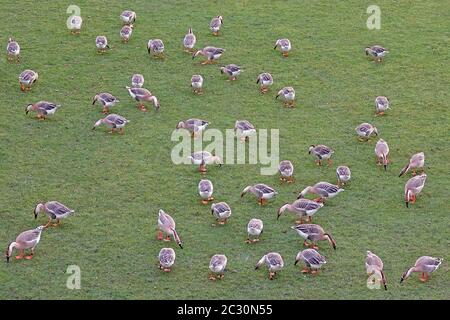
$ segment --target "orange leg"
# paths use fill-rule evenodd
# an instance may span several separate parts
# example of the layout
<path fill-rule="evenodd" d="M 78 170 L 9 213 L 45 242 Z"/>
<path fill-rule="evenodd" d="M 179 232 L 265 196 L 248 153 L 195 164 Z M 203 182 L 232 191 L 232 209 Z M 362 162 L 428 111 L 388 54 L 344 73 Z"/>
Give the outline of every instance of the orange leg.
<path fill-rule="evenodd" d="M 34 257 L 34 248 L 32 248 L 31 251 L 30 255 L 26 256 L 25 255 L 25 259 L 30 260 Z"/>
<path fill-rule="evenodd" d="M 310 272 L 308 268 L 306 267 L 304 267 L 301 271 L 301 273 L 309 273 Z"/>
<path fill-rule="evenodd" d="M 51 223 L 51 219 L 50 216 L 46 225 L 44 225 L 44 228 L 46 228 L 50 226 Z"/>
<path fill-rule="evenodd" d="M 199 168 L 199 172 L 204 173 L 208 172 L 207 171 L 206 166 L 203 164 L 201 164 Z"/>
<path fill-rule="evenodd" d="M 19 250 L 19 255 L 14 257 L 16 258 L 14 259 L 18 259 L 19 260 L 24 258 L 24 250 Z"/>
<path fill-rule="evenodd" d="M 62 222 L 58 219 L 55 221 L 58 221 L 50 226 L 54 227 L 58 227 L 61 223 Z"/>
<path fill-rule="evenodd" d="M 157 240 L 161 240 L 159 241 L 163 240 L 163 232 L 160 230 L 158 231 Z"/>
<path fill-rule="evenodd" d="M 120 134 L 124 134 L 124 128 L 120 128 L 119 131 Z"/>
<path fill-rule="evenodd" d="M 168 242 L 172 241 L 171 240 L 169 235 L 168 234 L 164 240 L 163 238 L 163 241 Z"/>

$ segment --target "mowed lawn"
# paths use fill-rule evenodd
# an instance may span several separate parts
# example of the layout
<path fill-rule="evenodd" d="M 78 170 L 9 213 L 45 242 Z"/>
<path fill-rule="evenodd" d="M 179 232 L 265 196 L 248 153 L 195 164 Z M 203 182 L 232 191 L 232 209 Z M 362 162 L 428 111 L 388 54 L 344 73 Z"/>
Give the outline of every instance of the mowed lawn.
<path fill-rule="evenodd" d="M 71 36 L 66 26 L 68 3 L 28 0 L 2 3 L 3 23 L 1 38 L 0 105 L 3 114 L 0 132 L 0 243 L 3 249 L 21 232 L 47 222 L 43 214 L 34 221 L 33 210 L 38 201 L 57 200 L 76 210 L 77 214 L 62 221 L 62 226 L 44 231 L 34 259 L 0 263 L 0 299 L 391 299 L 450 299 L 449 198 L 449 37 L 450 3 L 443 1 L 376 1 L 381 10 L 381 31 L 366 28 L 368 2 L 348 1 L 76 1 L 84 21 L 81 36 Z M 206 175 L 215 185 L 214 199 L 229 203 L 234 213 L 225 226 L 214 227 L 209 207 L 200 204 L 196 187 L 201 177 L 196 166 L 171 164 L 171 151 L 176 143 L 169 139 L 178 121 L 196 117 L 211 121 L 210 128 L 231 129 L 237 119 L 247 119 L 260 129 L 280 129 L 280 160 L 289 159 L 295 164 L 295 184 L 281 185 L 277 176 L 260 176 L 260 165 L 226 165 L 221 168 L 210 166 Z M 276 220 L 278 207 L 294 200 L 300 190 L 319 181 L 336 182 L 335 169 L 339 164 L 349 165 L 353 174 L 352 184 L 317 213 L 313 220 L 337 239 L 336 252 L 324 241 L 319 250 L 329 261 L 316 277 L 300 274 L 301 266 L 294 266 L 295 256 L 303 247 L 299 236 L 291 228 L 295 217 L 289 213 Z M 425 151 L 428 180 L 415 205 L 405 209 L 402 190 L 408 178 L 397 175 L 413 153 Z M 102 117 L 100 106 L 91 106 L 93 94 L 109 91 L 121 100 L 113 110 L 131 120 L 123 135 L 108 135 L 106 127 L 90 130 L 94 122 Z M 363 121 L 377 125 L 381 137 L 389 143 L 391 164 L 386 173 L 375 164 L 374 150 L 376 139 L 364 144 L 356 139 L 354 128 Z M 188 28 L 193 27 L 199 48 L 210 45 L 226 48 L 218 64 L 203 66 L 182 50 L 181 42 Z M 160 99 L 161 111 L 140 112 L 125 89 L 133 73 L 143 73 L 146 87 Z M 415 275 L 400 285 L 400 277 L 422 254 L 445 258 L 441 268 L 423 285 Z M 389 291 L 367 289 L 364 261 L 367 249 L 383 258 Z M 157 212 L 161 207 L 174 217 L 185 248 L 156 241 Z M 244 186 L 261 182 L 273 186 L 280 194 L 265 207 L 260 207 L 253 196 L 239 197 Z M 286 265 L 274 281 L 268 280 L 267 268 L 255 271 L 254 264 L 268 251 L 280 252 Z M 43 99 L 63 105 L 51 119 L 41 122 L 23 111 L 26 105 Z M 316 167 L 308 151 L 309 144 L 326 144 L 335 150 L 333 166 Z M 218 252 L 228 255 L 228 270 L 223 281 L 208 281 L 210 257 Z M 127 8 L 138 12 L 134 31 L 129 44 L 120 43 L 120 13 Z M 172 272 L 166 274 L 157 268 L 157 253 L 165 244 L 176 249 L 177 258 Z M 254 245 L 245 244 L 247 222 L 254 217 L 263 219 L 265 227 L 261 242 Z M 275 100 L 276 91 L 285 86 L 293 86 L 297 93 L 297 109 L 287 109 Z M 39 71 L 39 80 L 29 93 L 19 91 L 18 73 L 29 68 Z M 7 63 L 4 48 L 11 34 L 22 46 L 21 64 Z M 160 37 L 166 45 L 166 60 L 151 59 L 146 50 L 147 40 Z M 372 63 L 364 54 L 365 46 L 381 44 L 391 51 L 381 64 Z M 81 270 L 81 290 L 66 289 L 67 266 L 78 265 Z M 245 69 L 236 82 L 229 82 L 219 71 L 220 64 L 236 63 Z M 384 117 L 375 117 L 373 102 L 377 95 L 389 96 L 392 109 Z M 260 72 L 271 72 L 275 82 L 267 95 L 261 95 L 255 80 Z M 289 38 L 294 48 L 287 59 L 273 49 L 276 38 Z M 190 90 L 191 75 L 203 74 L 205 95 L 195 97 Z M 213 37 L 207 25 L 219 13 L 225 18 L 220 37 Z M 111 48 L 104 56 L 96 53 L 95 36 L 107 35 Z"/>

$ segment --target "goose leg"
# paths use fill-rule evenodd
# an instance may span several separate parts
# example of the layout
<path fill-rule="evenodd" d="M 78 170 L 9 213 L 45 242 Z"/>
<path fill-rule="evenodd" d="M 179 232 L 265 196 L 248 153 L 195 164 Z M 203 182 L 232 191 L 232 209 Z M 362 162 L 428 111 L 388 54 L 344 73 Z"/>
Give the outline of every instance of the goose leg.
<path fill-rule="evenodd" d="M 328 160 L 328 166 L 331 166 L 332 164 L 332 160 L 330 157 Z"/>
<path fill-rule="evenodd" d="M 54 227 L 58 227 L 61 223 L 60 219 L 55 220 L 58 221 L 50 226 Z"/>
<path fill-rule="evenodd" d="M 34 257 L 34 248 L 32 248 L 31 251 L 30 255 L 26 256 L 25 255 L 25 259 L 30 260 Z"/>
<path fill-rule="evenodd" d="M 307 242 L 305 239 L 303 244 L 305 247 L 309 247 L 311 245 L 308 243 Z"/>
<path fill-rule="evenodd" d="M 276 273 L 274 272 L 269 272 L 269 279 L 272 280 L 274 279 Z"/>
<path fill-rule="evenodd" d="M 163 233 L 160 229 L 158 232 L 157 240 L 161 240 L 159 241 L 163 240 Z"/>
<path fill-rule="evenodd" d="M 210 274 L 208 278 L 209 280 L 214 281 L 216 280 L 216 278 L 214 274 Z"/>
<path fill-rule="evenodd" d="M 168 234 L 164 240 L 163 238 L 163 241 L 168 242 L 172 241 L 171 240 L 169 235 Z"/>
<path fill-rule="evenodd" d="M 24 250 L 19 250 L 19 255 L 14 257 L 16 258 L 15 259 L 19 260 L 23 258 L 24 258 Z"/>
<path fill-rule="evenodd" d="M 313 269 L 312 271 L 311 269 L 311 274 L 314 276 L 316 276 L 318 273 L 317 269 Z"/>
<path fill-rule="evenodd" d="M 46 225 L 44 225 L 44 228 L 46 228 L 50 226 L 51 223 L 51 219 L 50 216 Z"/>
<path fill-rule="evenodd" d="M 304 267 L 301 271 L 301 273 L 309 273 L 309 269 L 306 267 Z"/>
<path fill-rule="evenodd" d="M 120 128 L 119 131 L 120 134 L 124 134 L 124 128 Z"/>

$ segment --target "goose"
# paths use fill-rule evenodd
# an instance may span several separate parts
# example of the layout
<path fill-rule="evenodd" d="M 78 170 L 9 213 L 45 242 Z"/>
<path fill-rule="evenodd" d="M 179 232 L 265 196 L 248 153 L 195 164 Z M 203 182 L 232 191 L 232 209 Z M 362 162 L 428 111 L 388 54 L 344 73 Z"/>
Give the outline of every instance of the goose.
<path fill-rule="evenodd" d="M 377 96 L 375 100 L 376 115 L 380 116 L 385 114 L 384 113 L 389 109 L 390 109 L 390 103 L 388 98 L 384 96 Z"/>
<path fill-rule="evenodd" d="M 224 277 L 224 273 L 226 269 L 227 262 L 227 258 L 225 255 L 221 254 L 216 254 L 212 256 L 212 257 L 209 264 L 209 268 L 212 273 L 209 276 L 209 280 L 223 279 Z"/>
<path fill-rule="evenodd" d="M 334 153 L 334 149 L 333 151 L 330 147 L 323 145 L 310 145 L 309 150 L 309 154 L 313 154 L 317 159 L 315 161 L 316 165 L 322 165 L 322 160 L 327 158 L 328 162 L 328 166 L 329 166 L 333 163 L 332 162 L 331 158 Z"/>
<path fill-rule="evenodd" d="M 219 59 L 221 56 L 225 51 L 225 49 L 210 46 L 206 46 L 208 47 L 205 47 L 201 50 L 196 51 L 193 55 L 192 59 L 195 59 L 198 55 L 202 55 L 208 59 L 204 61 L 201 64 L 203 65 L 212 63 Z"/>
<path fill-rule="evenodd" d="M 131 79 L 131 86 L 134 87 L 138 88 L 142 88 L 143 85 L 145 80 L 143 75 L 141 74 L 133 74 L 133 75 Z"/>
<path fill-rule="evenodd" d="M 400 177 L 405 174 L 411 169 L 414 169 L 412 173 L 414 177 L 416 174 L 416 169 L 421 169 L 421 173 L 424 173 L 424 171 L 425 157 L 424 152 L 420 152 L 411 156 L 411 157 L 408 164 L 404 167 L 403 168 L 400 173 L 399 176 Z"/>
<path fill-rule="evenodd" d="M 322 202 L 326 200 L 326 199 L 330 199 L 334 197 L 338 194 L 344 191 L 344 189 L 340 188 L 340 187 L 327 182 L 319 182 L 312 186 L 308 186 L 300 192 L 300 193 L 297 199 L 299 199 L 304 198 L 304 197 L 307 193 L 311 193 L 319 195 L 319 197 L 314 200 Z"/>
<path fill-rule="evenodd" d="M 312 223 L 312 217 L 318 210 L 324 206 L 324 203 L 318 202 L 311 200 L 302 198 L 295 201 L 291 204 L 287 203 L 282 206 L 278 209 L 277 216 L 277 221 L 281 215 L 287 210 L 296 214 L 297 214 L 299 219 L 295 222 L 302 225 L 304 216 L 308 217 L 308 222 Z"/>
<path fill-rule="evenodd" d="M 383 165 L 386 172 L 387 166 L 389 162 L 388 156 L 389 152 L 389 147 L 387 143 L 382 139 L 379 139 L 375 147 L 375 154 L 377 158 L 377 165 Z"/>
<path fill-rule="evenodd" d="M 144 102 L 152 102 L 156 110 L 158 111 L 160 107 L 160 104 L 156 96 L 153 96 L 151 92 L 145 88 L 125 86 L 129 93 L 132 98 L 139 102 L 138 107 L 140 110 L 146 112 L 147 108 L 145 107 Z"/>
<path fill-rule="evenodd" d="M 242 143 L 248 141 L 250 136 L 252 136 L 256 134 L 256 130 L 254 125 L 248 121 L 246 120 L 236 120 L 234 129 L 236 137 L 239 137 Z"/>
<path fill-rule="evenodd" d="M 160 39 L 150 39 L 148 42 L 147 46 L 147 50 L 149 54 L 150 54 L 154 57 L 160 58 L 164 58 L 164 44 L 162 40 Z"/>
<path fill-rule="evenodd" d="M 98 36 L 97 35 L 95 43 L 96 41 L 97 52 L 100 54 L 102 54 L 106 52 L 106 49 L 110 49 L 109 44 L 108 46 L 108 41 L 106 37 L 107 36 Z"/>
<path fill-rule="evenodd" d="M 19 83 L 21 91 L 27 91 L 31 90 L 32 85 L 38 80 L 39 76 L 37 72 L 33 70 L 29 69 L 28 69 L 19 74 Z"/>
<path fill-rule="evenodd" d="M 238 75 L 242 72 L 242 68 L 234 64 L 230 64 L 225 66 L 220 67 L 221 73 L 222 74 L 227 74 L 229 78 L 228 80 L 230 81 L 234 81 L 236 80 Z"/>
<path fill-rule="evenodd" d="M 210 29 L 215 37 L 219 35 L 220 26 L 221 27 L 223 23 L 223 18 L 221 15 L 217 15 L 219 16 L 214 17 L 211 21 L 209 25 Z"/>
<path fill-rule="evenodd" d="M 46 228 L 51 225 L 55 227 L 60 225 L 60 220 L 66 218 L 76 212 L 63 204 L 57 201 L 51 201 L 47 202 L 41 202 L 36 205 L 34 211 L 34 216 L 36 220 L 39 213 L 44 212 L 48 215 L 48 221 L 44 228 Z M 52 220 L 56 220 L 56 223 L 51 224 Z"/>
<path fill-rule="evenodd" d="M 16 60 L 17 63 L 21 62 L 20 61 L 20 45 L 14 39 L 10 37 L 8 40 L 7 49 L 7 59 L 8 61 L 12 61 Z"/>
<path fill-rule="evenodd" d="M 269 87 L 273 85 L 273 78 L 271 74 L 269 73 L 260 73 L 257 78 L 256 83 L 260 85 L 260 92 L 263 94 L 268 92 L 269 88 Z"/>
<path fill-rule="evenodd" d="M 278 39 L 275 44 L 274 50 L 278 48 L 280 48 L 281 52 L 284 57 L 288 57 L 289 52 L 291 49 L 291 43 L 289 39 Z"/>
<path fill-rule="evenodd" d="M 279 253 L 275 252 L 270 252 L 263 256 L 257 263 L 254 270 L 258 270 L 263 264 L 266 264 L 269 270 L 269 280 L 273 280 L 277 273 L 282 270 L 284 266 L 284 262 L 282 257 Z"/>
<path fill-rule="evenodd" d="M 259 237 L 263 232 L 263 228 L 264 226 L 262 220 L 254 218 L 252 219 L 251 219 L 247 225 L 247 232 L 248 236 L 246 241 L 244 242 L 248 243 L 252 243 L 260 241 Z M 253 238 L 251 240 L 251 237 L 255 237 Z"/>
<path fill-rule="evenodd" d="M 217 164 L 220 168 L 222 165 L 222 161 L 220 157 L 218 156 L 212 155 L 210 152 L 206 151 L 198 151 L 193 153 L 187 158 L 190 159 L 192 164 L 199 165 L 199 172 L 204 173 L 208 172 L 207 171 L 206 165 L 209 164 Z"/>
<path fill-rule="evenodd" d="M 211 206 L 211 214 L 215 216 L 218 224 L 223 225 L 225 224 L 232 213 L 230 206 L 225 202 L 220 202 L 218 203 L 213 203 Z"/>
<path fill-rule="evenodd" d="M 25 109 L 25 113 L 27 114 L 31 111 L 36 112 L 37 114 L 37 118 L 40 119 L 44 120 L 49 115 L 53 115 L 56 111 L 57 109 L 61 107 L 61 105 L 52 102 L 44 101 L 39 101 L 39 102 L 32 104 L 28 104 L 26 108 Z"/>
<path fill-rule="evenodd" d="M 80 34 L 83 21 L 82 17 L 77 15 L 74 15 L 69 18 L 70 19 L 68 25 L 67 25 L 72 34 Z"/>
<path fill-rule="evenodd" d="M 366 56 L 368 56 L 372 57 L 374 62 L 381 62 L 382 58 L 384 58 L 389 52 L 389 51 L 381 46 L 377 45 L 373 45 L 375 46 L 367 47 L 365 49 Z"/>
<path fill-rule="evenodd" d="M 126 10 L 121 13 L 120 17 L 123 23 L 128 25 L 134 23 L 136 20 L 136 14 L 134 11 L 128 10 Z"/>
<path fill-rule="evenodd" d="M 314 249 L 306 249 L 304 250 L 299 252 L 296 257 L 294 265 L 297 265 L 298 262 L 301 261 L 305 263 L 305 267 L 303 268 L 301 272 L 303 273 L 307 273 L 311 272 L 312 275 L 316 275 L 318 271 L 322 266 L 324 264 L 326 264 L 326 260 L 324 256 L 322 256 L 319 252 Z"/>
<path fill-rule="evenodd" d="M 203 77 L 200 75 L 193 75 L 191 78 L 191 86 L 193 90 L 194 93 L 199 95 L 203 94 L 202 88 L 203 86 Z"/>
<path fill-rule="evenodd" d="M 179 121 L 176 127 L 176 129 L 185 129 L 191 132 L 191 137 L 195 137 L 205 130 L 209 124 L 209 122 L 201 119 L 191 118 L 193 119 L 188 119 L 183 121 Z"/>
<path fill-rule="evenodd" d="M 295 106 L 295 91 L 293 87 L 285 87 L 280 90 L 279 91 L 276 96 L 276 100 L 281 95 L 284 101 L 284 106 L 294 108 Z"/>
<path fill-rule="evenodd" d="M 99 93 L 94 96 L 92 100 L 92 105 L 94 105 L 98 100 L 103 107 L 102 113 L 104 114 L 108 114 L 111 107 L 116 106 L 114 105 L 120 101 L 116 98 L 116 97 L 109 93 L 105 92 L 101 93 Z"/>
<path fill-rule="evenodd" d="M 174 239 L 181 249 L 183 249 L 182 241 L 181 241 L 179 236 L 176 230 L 176 225 L 174 219 L 168 214 L 161 209 L 159 209 L 158 216 L 158 226 L 159 230 L 158 235 L 158 240 L 169 241 L 170 241 L 170 236 L 173 236 Z M 166 238 L 163 238 L 164 234 L 166 234 Z"/>
<path fill-rule="evenodd" d="M 426 181 L 427 176 L 424 172 L 423 174 L 414 176 L 406 182 L 404 190 L 405 196 L 405 203 L 406 207 L 409 207 L 409 203 L 410 203 L 414 204 L 416 201 L 416 197 L 422 190 Z"/>
<path fill-rule="evenodd" d="M 336 249 L 336 243 L 330 234 L 325 232 L 323 228 L 319 225 L 313 224 L 299 224 L 290 228 L 297 232 L 298 235 L 304 240 L 303 245 L 307 247 L 311 247 L 313 249 L 318 250 L 318 246 L 316 244 L 317 241 L 324 241 L 324 240 L 328 241 L 335 251 Z M 308 243 L 307 240 L 311 241 L 311 244 Z"/>
<path fill-rule="evenodd" d="M 127 43 L 128 43 L 129 40 L 132 34 L 134 26 L 132 24 L 130 25 L 124 25 L 120 31 L 120 35 L 122 42 Z"/>
<path fill-rule="evenodd" d="M 413 267 L 409 268 L 402 276 L 400 282 L 401 283 L 406 279 L 414 272 L 422 273 L 420 280 L 423 282 L 427 282 L 429 278 L 429 274 L 435 272 L 443 262 L 443 258 L 440 258 L 428 256 L 423 256 L 418 258 L 415 263 Z"/>
<path fill-rule="evenodd" d="M 186 52 L 192 53 L 194 47 L 196 43 L 196 37 L 192 30 L 192 28 L 189 28 L 187 33 L 184 37 L 183 41 L 183 45 L 185 49 L 185 53 Z"/>
<path fill-rule="evenodd" d="M 261 206 L 266 204 L 268 199 L 270 199 L 274 197 L 278 194 L 273 188 L 265 184 L 261 183 L 252 186 L 248 186 L 244 188 L 241 194 L 241 198 L 247 193 L 249 192 L 253 194 L 258 198 L 258 202 Z"/>
<path fill-rule="evenodd" d="M 369 276 L 373 276 L 374 274 L 373 281 L 373 282 L 378 281 L 380 281 L 383 285 L 386 291 L 387 289 L 387 281 L 383 271 L 383 263 L 381 259 L 375 254 L 370 251 L 367 251 L 366 262 L 365 261 L 366 271 Z"/>
<path fill-rule="evenodd" d="M 162 248 L 159 253 L 159 269 L 163 270 L 165 272 L 171 272 L 171 268 L 173 265 L 175 261 L 176 255 L 174 249 L 170 248 Z"/>
<path fill-rule="evenodd" d="M 39 242 L 41 237 L 41 234 L 45 227 L 43 226 L 38 226 L 37 228 L 25 231 L 19 234 L 16 238 L 14 242 L 10 242 L 7 247 L 5 255 L 6 257 L 6 261 L 9 262 L 11 256 L 14 249 L 18 249 L 20 254 L 14 258 L 17 259 L 22 259 L 24 258 L 28 260 L 32 259 L 34 257 L 35 249 Z M 31 249 L 30 255 L 25 255 L 25 249 Z"/>
<path fill-rule="evenodd" d="M 338 166 L 336 170 L 337 180 L 337 186 L 340 187 L 346 184 L 350 181 L 351 177 L 351 171 L 349 167 L 347 166 Z"/>
<path fill-rule="evenodd" d="M 378 136 L 378 131 L 376 127 L 369 123 L 362 123 L 356 127 L 355 130 L 358 136 L 358 139 L 361 141 L 368 141 L 373 134 Z"/>
<path fill-rule="evenodd" d="M 93 130 L 95 130 L 99 125 L 104 124 L 112 129 L 108 132 L 112 134 L 117 129 L 119 129 L 119 133 L 122 134 L 124 133 L 124 128 L 126 124 L 130 122 L 130 121 L 123 117 L 117 114 L 110 114 L 105 117 L 101 119 L 98 120 L 94 125 L 92 129 Z"/>
<path fill-rule="evenodd" d="M 294 182 L 293 174 L 294 170 L 294 167 L 291 161 L 287 160 L 284 160 L 279 163 L 278 168 L 279 171 L 281 176 L 280 179 L 280 181 L 290 183 Z"/>
<path fill-rule="evenodd" d="M 202 204 L 207 204 L 215 199 L 212 197 L 213 191 L 213 185 L 211 181 L 207 179 L 201 179 L 198 185 L 198 191 L 200 196 L 202 200 Z"/>

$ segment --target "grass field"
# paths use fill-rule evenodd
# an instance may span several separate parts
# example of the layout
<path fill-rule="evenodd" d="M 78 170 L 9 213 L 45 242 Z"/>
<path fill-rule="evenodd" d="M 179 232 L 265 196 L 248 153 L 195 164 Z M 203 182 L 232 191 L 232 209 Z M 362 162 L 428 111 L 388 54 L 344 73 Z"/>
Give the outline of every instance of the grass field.
<path fill-rule="evenodd" d="M 8 63 L 3 51 L 0 71 L 2 119 L 0 153 L 0 242 L 4 248 L 17 234 L 47 221 L 43 215 L 35 222 L 32 211 L 38 201 L 57 200 L 78 211 L 76 215 L 64 220 L 61 227 L 44 231 L 34 259 L 0 264 L 0 299 L 8 299 L 444 299 L 450 299 L 448 175 L 449 171 L 449 37 L 450 3 L 442 1 L 380 1 L 365 4 L 360 1 L 124 1 L 76 1 L 85 22 L 80 36 L 71 36 L 66 27 L 68 2 L 24 0 L 16 3 L 3 1 L 3 29 L 0 43 L 3 48 L 11 34 L 22 46 L 21 64 Z M 196 189 L 200 176 L 195 166 L 172 165 L 170 136 L 179 120 L 197 117 L 211 122 L 210 127 L 222 130 L 233 127 L 236 119 L 248 119 L 258 128 L 280 128 L 280 157 L 294 162 L 296 183 L 281 186 L 277 176 L 260 176 L 260 165 L 226 165 L 221 168 L 211 167 L 206 176 L 214 182 L 216 200 L 228 202 L 234 211 L 227 225 L 216 228 L 208 206 L 201 206 Z M 329 261 L 317 277 L 301 275 L 299 266 L 294 267 L 295 254 L 303 248 L 301 240 L 290 228 L 295 218 L 288 214 L 276 221 L 276 211 L 283 203 L 292 202 L 304 187 L 320 181 L 335 182 L 335 167 L 341 164 L 349 165 L 353 174 L 352 184 L 346 191 L 327 203 L 316 215 L 314 222 L 324 227 L 338 241 L 336 252 L 323 242 L 320 251 Z M 157 269 L 157 254 L 164 245 L 156 240 L 158 208 L 162 208 L 174 217 L 185 249 L 170 243 L 178 255 L 172 273 L 166 274 Z M 403 201 L 403 190 L 407 177 L 396 177 L 411 155 L 424 150 L 428 180 L 416 204 L 407 210 Z M 131 120 L 123 136 L 106 134 L 106 129 L 90 130 L 94 122 L 102 117 L 100 106 L 91 107 L 92 95 L 106 90 L 121 99 L 113 111 Z M 353 129 L 361 122 L 372 122 L 390 146 L 392 163 L 386 172 L 375 165 L 374 142 L 360 143 Z M 182 50 L 181 40 L 191 25 L 197 36 L 197 47 L 212 45 L 227 49 L 217 65 L 202 66 Z M 143 73 L 146 87 L 160 98 L 161 111 L 139 112 L 125 89 L 133 73 Z M 400 275 L 422 254 L 445 258 L 442 267 L 423 285 L 415 275 L 400 285 Z M 389 291 L 367 289 L 364 263 L 367 249 L 383 258 Z M 260 182 L 273 186 L 280 195 L 262 209 L 251 196 L 239 199 L 243 186 Z M 277 251 L 285 258 L 285 268 L 274 281 L 267 280 L 267 269 L 254 271 L 255 262 L 267 251 Z M 42 100 L 55 101 L 63 106 L 51 120 L 39 121 L 24 113 L 25 105 Z M 228 255 L 228 270 L 223 281 L 212 282 L 207 279 L 209 258 L 217 252 Z M 309 144 L 326 144 L 335 150 L 333 166 L 317 168 L 308 152 Z M 120 43 L 120 13 L 127 8 L 138 12 L 134 31 L 129 44 Z M 245 245 L 246 223 L 255 216 L 266 223 L 261 243 Z M 18 74 L 29 67 L 39 72 L 39 83 L 28 93 L 20 92 L 17 80 Z M 275 100 L 276 90 L 289 85 L 297 90 L 297 109 L 286 109 Z M 166 45 L 166 61 L 151 59 L 145 49 L 149 38 L 162 38 Z M 377 43 L 390 49 L 390 55 L 379 65 L 366 59 L 364 47 Z M 381 7 L 381 30 L 368 30 L 366 7 L 372 3 Z M 219 70 L 220 64 L 236 63 L 245 69 L 237 81 L 229 83 Z M 66 289 L 67 266 L 78 265 L 81 269 L 81 290 Z M 260 95 L 255 76 L 264 71 L 272 73 L 275 81 L 268 95 Z M 375 117 L 373 103 L 377 95 L 389 96 L 392 108 L 385 117 Z M 272 48 L 276 38 L 289 37 L 294 48 L 287 60 Z M 205 77 L 205 95 L 195 97 L 190 90 L 190 77 L 198 72 Z M 220 38 L 212 37 L 208 25 L 213 16 L 220 14 L 225 18 Z M 112 49 L 103 56 L 96 53 L 95 36 L 106 34 Z"/>

